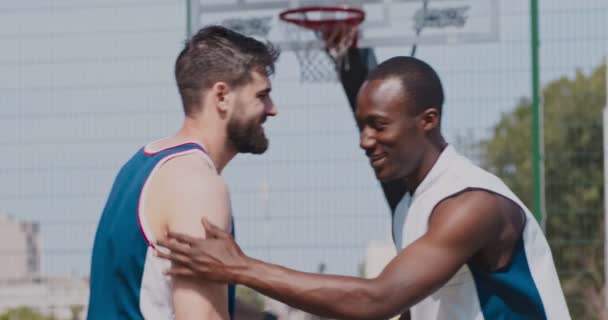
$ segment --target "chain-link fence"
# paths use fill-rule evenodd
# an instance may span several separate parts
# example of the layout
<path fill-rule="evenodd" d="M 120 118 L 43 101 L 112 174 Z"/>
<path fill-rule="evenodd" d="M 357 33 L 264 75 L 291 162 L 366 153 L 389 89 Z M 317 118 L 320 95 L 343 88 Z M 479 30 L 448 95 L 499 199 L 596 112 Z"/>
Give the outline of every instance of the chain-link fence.
<path fill-rule="evenodd" d="M 0 143 L 4 152 L 0 160 L 0 214 L 14 217 L 0 220 L 0 254 L 2 260 L 23 259 L 23 267 L 0 267 L 0 308 L 27 304 L 67 319 L 75 310 L 69 307 L 86 303 L 86 285 L 93 234 L 110 185 L 120 165 L 142 144 L 173 133 L 181 122 L 181 108 L 172 75 L 173 62 L 185 37 L 185 3 L 170 0 L 54 1 L 5 1 L 0 3 Z M 389 209 L 358 144 L 358 132 L 340 84 L 299 83 L 297 60 L 293 54 L 285 51 L 277 67 L 273 92 L 280 116 L 267 122 L 272 147 L 264 156 L 238 156 L 224 172 L 231 190 L 239 243 L 255 257 L 307 271 L 318 271 L 321 264 L 327 273 L 362 274 L 366 249 L 373 240 L 390 240 Z M 608 2 L 601 0 L 576 1 L 558 0 L 540 2 L 540 66 L 544 113 L 546 228 L 574 319 L 592 319 L 599 311 L 603 282 L 603 164 L 601 111 L 605 103 L 605 69 L 601 68 L 607 48 Z M 477 162 L 501 175 L 531 208 L 532 204 L 530 20 L 529 1 L 500 1 L 500 41 L 492 43 L 417 47 L 417 56 L 434 66 L 443 80 L 447 96 L 443 129 L 449 141 Z M 375 49 L 379 62 L 395 55 L 408 55 L 411 47 Z M 36 222 L 38 227 L 26 227 L 22 222 Z"/>

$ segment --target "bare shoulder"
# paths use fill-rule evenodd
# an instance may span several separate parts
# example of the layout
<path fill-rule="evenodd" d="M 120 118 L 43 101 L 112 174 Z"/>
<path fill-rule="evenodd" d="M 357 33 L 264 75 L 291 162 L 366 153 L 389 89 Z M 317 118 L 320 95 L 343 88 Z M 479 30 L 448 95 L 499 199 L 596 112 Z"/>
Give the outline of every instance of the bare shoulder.
<path fill-rule="evenodd" d="M 221 177 L 209 163 L 202 152 L 192 152 L 187 154 L 175 157 L 169 160 L 161 166 L 161 170 L 167 173 L 179 176 L 191 175 L 212 177 L 213 176 Z"/>
<path fill-rule="evenodd" d="M 501 214 L 501 209 L 502 197 L 492 192 L 481 190 L 468 190 L 445 199 L 434 208 L 429 221 L 430 230 L 434 230 L 450 237 L 466 239 L 473 235 L 478 239 L 485 241 L 492 241 L 501 231 L 504 227 L 505 223 L 504 215 Z"/>
<path fill-rule="evenodd" d="M 479 267 L 489 271 L 497 270 L 507 265 L 510 261 L 516 245 L 522 234 L 526 221 L 526 216 L 522 208 L 512 200 L 504 196 L 489 191 L 477 190 L 470 190 L 446 199 L 437 206 L 430 221 L 430 225 L 435 226 L 437 231 L 448 235 L 449 240 L 463 239 L 462 244 L 475 251 L 470 261 Z"/>
<path fill-rule="evenodd" d="M 205 233 L 200 221 L 203 217 L 225 230 L 229 230 L 231 223 L 231 216 L 227 190 L 223 179 L 208 163 L 202 154 L 196 152 L 176 157 L 163 164 L 159 170 L 159 174 L 162 179 L 162 188 L 164 192 L 160 195 L 164 200 L 162 204 L 164 208 L 163 214 L 166 218 L 165 231 L 177 232 L 195 237 L 204 237 Z M 173 302 L 176 319 L 196 318 L 213 319 L 227 319 L 227 286 L 222 284 L 176 277 L 172 279 L 172 286 Z"/>
<path fill-rule="evenodd" d="M 464 215 L 472 219 L 479 218 L 490 218 L 497 215 L 491 213 L 496 212 L 501 208 L 501 196 L 498 195 L 489 191 L 472 189 L 458 193 L 439 202 L 433 211 L 431 218 L 433 220 L 440 218 L 448 218 L 449 215 Z"/>
<path fill-rule="evenodd" d="M 172 230 L 197 234 L 201 232 L 200 220 L 203 216 L 224 229 L 229 230 L 231 223 L 231 213 L 228 189 L 222 176 L 215 171 L 201 154 L 193 153 L 171 159 L 160 168 L 159 175 L 163 197 L 167 208 L 165 214 L 168 218 L 168 227 Z"/>
<path fill-rule="evenodd" d="M 209 164 L 202 154 L 196 153 L 193 153 L 172 158 L 160 167 L 159 174 L 165 183 L 168 189 L 173 189 L 178 188 L 175 190 L 184 191 L 181 189 L 189 189 L 193 191 L 199 190 L 208 192 L 214 190 L 218 192 L 227 192 L 226 185 L 222 176 L 218 174 L 216 170 Z"/>

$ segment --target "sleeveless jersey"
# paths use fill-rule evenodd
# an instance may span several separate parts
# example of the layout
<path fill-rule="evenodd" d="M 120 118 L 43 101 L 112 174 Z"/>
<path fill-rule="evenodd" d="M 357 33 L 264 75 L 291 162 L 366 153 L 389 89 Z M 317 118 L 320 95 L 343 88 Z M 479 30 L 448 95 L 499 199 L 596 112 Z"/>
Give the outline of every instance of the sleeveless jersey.
<path fill-rule="evenodd" d="M 213 168 L 213 163 L 201 146 L 194 143 L 186 143 L 153 153 L 146 152 L 143 147 L 122 167 L 115 180 L 99 222 L 94 242 L 90 274 L 90 293 L 87 320 L 125 319 L 174 319 L 170 278 L 161 273 L 170 266 L 170 262 L 153 256 L 154 242 L 153 234 L 148 229 L 145 217 L 142 213 L 142 195 L 149 177 L 164 163 L 174 157 L 192 153 L 201 153 Z M 234 305 L 234 286 L 229 286 L 229 312 L 232 319 Z"/>
<path fill-rule="evenodd" d="M 513 201 L 525 212 L 526 220 L 522 236 L 515 247 L 511 262 L 505 267 L 493 272 L 483 271 L 471 264 L 465 264 L 445 285 L 410 309 L 412 320 L 485 320 L 502 319 L 508 320 L 531 319 L 570 319 L 569 313 L 556 271 L 550 249 L 542 230 L 531 213 L 517 196 L 497 177 L 478 167 L 455 151 L 453 147 L 448 146 L 442 153 L 433 167 L 413 194 L 406 194 L 395 209 L 393 220 L 393 237 L 398 251 L 406 247 L 427 232 L 429 218 L 435 206 L 443 200 L 468 190 L 483 190 L 497 194 Z"/>

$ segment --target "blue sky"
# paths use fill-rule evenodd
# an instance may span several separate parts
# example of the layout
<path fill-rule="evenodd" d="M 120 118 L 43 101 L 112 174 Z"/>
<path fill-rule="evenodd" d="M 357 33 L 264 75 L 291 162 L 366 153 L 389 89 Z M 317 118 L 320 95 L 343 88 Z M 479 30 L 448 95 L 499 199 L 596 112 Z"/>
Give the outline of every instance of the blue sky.
<path fill-rule="evenodd" d="M 74 273 L 86 276 L 94 230 L 110 186 L 118 168 L 139 147 L 147 142 L 176 132 L 182 120 L 179 100 L 172 76 L 173 63 L 185 37 L 185 3 L 177 0 L 92 0 L 18 1 L 0 2 L 0 144 L 4 152 L 0 162 L 0 212 L 10 213 L 20 219 L 40 221 L 44 248 L 43 271 L 51 274 Z M 320 262 L 327 263 L 327 272 L 355 274 L 369 240 L 389 239 L 389 210 L 358 143 L 354 121 L 340 84 L 302 84 L 297 81 L 298 68 L 294 55 L 286 51 L 277 65 L 273 94 L 280 115 L 267 123 L 267 132 L 271 139 L 271 149 L 263 156 L 242 155 L 236 158 L 224 172 L 231 190 L 239 240 L 245 250 L 256 257 L 312 272 Z M 500 1 L 500 41 L 492 43 L 418 47 L 418 55 L 436 68 L 443 80 L 446 92 L 444 130 L 449 140 L 469 143 L 469 138 L 487 136 L 502 114 L 511 110 L 521 96 L 530 96 L 528 1 Z M 541 1 L 541 79 L 544 84 L 559 77 L 572 75 L 578 67 L 587 72 L 599 64 L 607 49 L 608 3 L 600 0 L 584 1 L 553 0 Z M 377 49 L 378 61 L 409 53 L 410 46 Z"/>

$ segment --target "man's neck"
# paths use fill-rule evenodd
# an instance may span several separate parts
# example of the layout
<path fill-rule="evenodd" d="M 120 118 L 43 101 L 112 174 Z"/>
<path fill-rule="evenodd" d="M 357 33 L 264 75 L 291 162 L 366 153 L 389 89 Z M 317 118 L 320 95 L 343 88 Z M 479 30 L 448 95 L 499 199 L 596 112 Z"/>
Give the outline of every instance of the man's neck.
<path fill-rule="evenodd" d="M 404 182 L 409 192 L 412 196 L 420 184 L 421 184 L 432 169 L 436 163 L 442 153 L 448 145 L 442 136 L 439 136 L 435 141 L 429 145 L 419 165 L 417 170 L 415 170 L 413 174 L 407 177 L 405 177 Z"/>
<path fill-rule="evenodd" d="M 196 119 L 186 118 L 181 129 L 176 133 L 175 138 L 179 140 L 196 142 L 202 145 L 206 150 L 209 156 L 220 174 L 224 168 L 228 163 L 239 152 L 229 143 L 225 130 L 219 126 L 217 122 L 205 124 L 205 122 Z"/>

